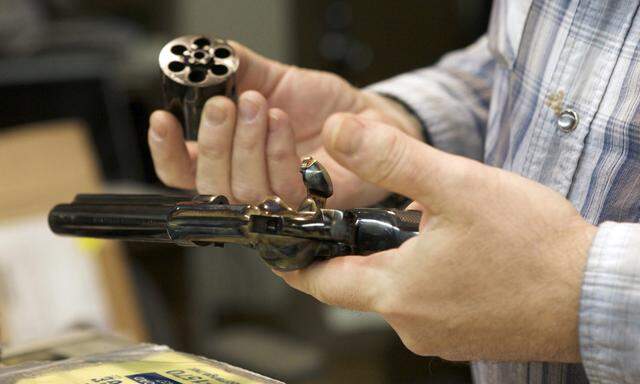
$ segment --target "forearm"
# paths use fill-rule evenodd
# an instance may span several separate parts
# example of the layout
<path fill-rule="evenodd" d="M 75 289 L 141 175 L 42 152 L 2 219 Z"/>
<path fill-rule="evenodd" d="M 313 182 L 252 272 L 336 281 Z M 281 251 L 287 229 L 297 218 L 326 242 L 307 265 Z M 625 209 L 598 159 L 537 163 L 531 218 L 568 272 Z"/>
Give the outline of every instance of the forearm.
<path fill-rule="evenodd" d="M 421 141 L 427 141 L 426 132 L 425 128 L 414 112 L 398 101 L 391 98 L 383 96 L 379 94 L 365 90 L 364 94 L 367 101 L 373 108 L 384 111 L 396 124 L 403 132 Z"/>
<path fill-rule="evenodd" d="M 405 110 L 409 110 L 423 129 L 422 137 L 435 147 L 453 153 L 477 159 L 482 159 L 483 147 L 494 75 L 494 60 L 488 49 L 486 38 L 482 38 L 468 48 L 448 54 L 438 63 L 431 67 L 410 72 L 370 86 L 365 89 L 399 101 L 398 105 Z"/>

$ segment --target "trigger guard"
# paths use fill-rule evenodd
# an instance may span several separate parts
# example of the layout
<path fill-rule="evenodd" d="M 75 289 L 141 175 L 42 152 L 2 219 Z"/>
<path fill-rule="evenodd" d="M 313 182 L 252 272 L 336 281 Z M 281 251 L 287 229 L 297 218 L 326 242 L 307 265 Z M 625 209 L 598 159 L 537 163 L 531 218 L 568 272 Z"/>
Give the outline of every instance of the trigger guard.
<path fill-rule="evenodd" d="M 306 267 L 315 261 L 343 255 L 350 254 L 350 250 L 344 244 L 301 239 L 297 242 L 279 245 L 269 242 L 259 243 L 256 247 L 264 261 L 275 270 L 284 271 L 291 271 L 301 269 Z"/>
<path fill-rule="evenodd" d="M 291 271 L 304 268 L 312 263 L 316 258 L 318 243 L 304 240 L 296 243 L 279 246 L 271 244 L 259 243 L 257 247 L 263 260 L 274 269 L 281 271 Z"/>

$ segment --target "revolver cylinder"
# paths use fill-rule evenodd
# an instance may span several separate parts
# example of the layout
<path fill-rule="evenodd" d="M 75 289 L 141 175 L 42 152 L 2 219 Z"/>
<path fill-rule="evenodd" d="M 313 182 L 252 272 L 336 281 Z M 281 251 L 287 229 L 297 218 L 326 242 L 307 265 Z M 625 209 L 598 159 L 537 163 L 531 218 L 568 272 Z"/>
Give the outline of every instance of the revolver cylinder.
<path fill-rule="evenodd" d="M 205 103 L 210 97 L 222 95 L 235 99 L 236 95 L 236 80 L 235 76 L 239 63 L 238 57 L 233 48 L 225 40 L 198 35 L 187 35 L 175 39 L 166 44 L 161 51 L 159 57 L 159 63 L 162 74 L 162 87 L 165 104 L 165 108 L 176 116 L 183 126 L 185 138 L 189 140 L 196 140 L 202 111 Z"/>

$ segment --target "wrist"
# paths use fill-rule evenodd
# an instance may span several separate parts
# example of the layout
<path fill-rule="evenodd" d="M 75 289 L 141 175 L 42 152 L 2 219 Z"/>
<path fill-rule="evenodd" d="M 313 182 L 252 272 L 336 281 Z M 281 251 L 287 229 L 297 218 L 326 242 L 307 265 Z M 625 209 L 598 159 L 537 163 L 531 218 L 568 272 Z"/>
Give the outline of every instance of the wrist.
<path fill-rule="evenodd" d="M 366 102 L 370 107 L 383 113 L 390 118 L 397 127 L 407 134 L 421 141 L 425 141 L 422 124 L 415 115 L 408 111 L 406 107 L 397 101 L 374 92 L 363 90 L 362 93 Z"/>
<path fill-rule="evenodd" d="M 556 341 L 559 348 L 550 360 L 564 362 L 581 362 L 579 335 L 579 322 L 580 300 L 585 267 L 590 249 L 598 228 L 581 218 L 574 225 L 569 227 L 566 236 L 562 242 L 556 249 L 562 252 L 555 255 L 566 260 L 563 267 L 564 275 L 560 280 L 559 287 L 564 287 L 564 292 L 558 296 L 564 296 L 565 303 L 549 303 L 556 306 L 559 311 L 558 316 L 550 325 L 557 330 L 557 334 L 553 331 L 549 341 Z"/>

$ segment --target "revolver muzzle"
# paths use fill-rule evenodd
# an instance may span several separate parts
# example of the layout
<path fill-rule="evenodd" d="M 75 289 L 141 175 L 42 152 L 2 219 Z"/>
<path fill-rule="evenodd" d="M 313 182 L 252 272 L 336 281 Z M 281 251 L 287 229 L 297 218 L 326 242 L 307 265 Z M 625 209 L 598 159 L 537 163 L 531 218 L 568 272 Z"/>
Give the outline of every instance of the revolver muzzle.
<path fill-rule="evenodd" d="M 166 196 L 154 195 L 102 195 L 80 194 L 69 204 L 61 204 L 54 207 L 48 217 L 49 225 L 53 232 L 58 234 L 87 237 L 130 240 L 135 241 L 172 242 L 166 228 L 167 217 L 178 202 L 191 199 L 187 197 Z"/>

